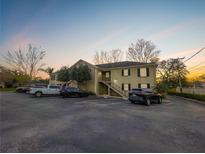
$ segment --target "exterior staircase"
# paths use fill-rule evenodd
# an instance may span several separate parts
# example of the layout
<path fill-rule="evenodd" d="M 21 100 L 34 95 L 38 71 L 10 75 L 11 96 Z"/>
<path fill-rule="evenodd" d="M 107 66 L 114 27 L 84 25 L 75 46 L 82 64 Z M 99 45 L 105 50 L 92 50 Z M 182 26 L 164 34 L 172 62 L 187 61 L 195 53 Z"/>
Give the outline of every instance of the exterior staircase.
<path fill-rule="evenodd" d="M 111 82 L 108 82 L 101 80 L 98 82 L 102 83 L 107 86 L 107 87 L 111 89 L 121 96 L 121 97 L 126 98 L 127 98 L 127 93 L 126 92 L 121 90 L 121 87 L 116 84 L 115 83 L 110 81 Z"/>

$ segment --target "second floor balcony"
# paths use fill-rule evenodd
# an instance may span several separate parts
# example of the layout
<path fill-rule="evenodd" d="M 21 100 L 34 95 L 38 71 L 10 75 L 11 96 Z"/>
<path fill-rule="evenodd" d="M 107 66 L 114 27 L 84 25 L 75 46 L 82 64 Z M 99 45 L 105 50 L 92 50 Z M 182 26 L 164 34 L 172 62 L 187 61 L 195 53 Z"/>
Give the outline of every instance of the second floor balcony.
<path fill-rule="evenodd" d="M 111 72 L 109 71 L 100 71 L 102 72 L 98 72 L 98 80 L 107 81 L 105 82 L 110 82 L 111 80 Z"/>

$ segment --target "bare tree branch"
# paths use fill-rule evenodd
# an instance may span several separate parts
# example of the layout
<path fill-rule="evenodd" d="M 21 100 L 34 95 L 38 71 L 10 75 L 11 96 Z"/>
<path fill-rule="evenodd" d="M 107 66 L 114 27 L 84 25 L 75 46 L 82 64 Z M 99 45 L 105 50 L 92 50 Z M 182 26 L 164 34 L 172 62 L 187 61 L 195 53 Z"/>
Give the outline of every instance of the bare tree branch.
<path fill-rule="evenodd" d="M 119 49 L 114 49 L 110 51 L 106 51 L 96 52 L 94 56 L 93 61 L 96 65 L 97 64 L 109 63 L 122 61 L 123 56 L 123 52 Z"/>
<path fill-rule="evenodd" d="M 29 44 L 28 51 L 27 51 L 23 53 L 21 49 L 20 49 L 17 51 L 12 51 L 14 52 L 8 51 L 7 53 L 4 57 L 3 55 L 4 60 L 9 64 L 12 69 L 24 74 L 28 75 L 32 78 L 36 76 L 36 75 L 39 70 L 39 68 L 41 68 L 45 65 L 41 63 L 41 62 L 45 56 L 45 51 L 40 48 L 34 47 L 33 48 L 31 44 Z"/>
<path fill-rule="evenodd" d="M 143 39 L 139 39 L 134 45 L 132 42 L 127 52 L 127 59 L 132 61 L 143 62 L 151 62 L 151 61 L 154 57 L 156 61 L 156 58 L 158 58 L 160 51 L 161 50 L 157 50 L 155 45 L 150 41 L 147 41 Z"/>

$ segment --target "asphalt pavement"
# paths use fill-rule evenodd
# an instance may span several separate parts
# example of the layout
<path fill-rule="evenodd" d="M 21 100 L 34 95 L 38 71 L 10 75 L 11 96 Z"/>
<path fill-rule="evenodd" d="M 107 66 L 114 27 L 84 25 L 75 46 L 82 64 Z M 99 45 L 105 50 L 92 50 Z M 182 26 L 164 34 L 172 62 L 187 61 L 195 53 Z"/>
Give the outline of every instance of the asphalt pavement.
<path fill-rule="evenodd" d="M 93 96 L 86 98 L 71 98 L 49 97 L 36 98 L 25 94 L 2 92 L 0 95 L 0 152 L 205 152 L 205 105 L 179 97 L 169 96 L 165 103 L 147 106 L 136 104 L 132 104 L 125 100 L 110 98 L 101 98 Z"/>

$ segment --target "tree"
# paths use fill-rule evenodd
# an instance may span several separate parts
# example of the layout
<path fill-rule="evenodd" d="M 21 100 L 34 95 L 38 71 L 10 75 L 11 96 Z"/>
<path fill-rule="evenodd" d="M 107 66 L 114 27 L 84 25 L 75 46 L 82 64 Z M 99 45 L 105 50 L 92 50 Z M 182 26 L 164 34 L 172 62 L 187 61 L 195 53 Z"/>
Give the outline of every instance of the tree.
<path fill-rule="evenodd" d="M 70 80 L 70 68 L 66 66 L 63 66 L 63 68 L 62 66 L 60 70 L 56 72 L 58 77 L 57 78 L 58 81 L 61 81 L 66 82 Z"/>
<path fill-rule="evenodd" d="M 30 83 L 31 80 L 29 76 L 16 71 L 13 71 L 3 66 L 0 66 L 0 83 L 4 83 L 6 87 L 20 86 Z"/>
<path fill-rule="evenodd" d="M 156 58 L 158 58 L 160 51 L 161 50 L 157 50 L 155 45 L 150 41 L 147 41 L 143 39 L 138 39 L 136 43 L 131 43 L 131 44 L 127 52 L 127 59 L 132 61 L 143 62 L 152 62 L 152 60 L 156 61 Z"/>
<path fill-rule="evenodd" d="M 15 75 L 14 81 L 15 81 L 16 86 L 22 86 L 27 84 L 31 82 L 31 78 L 27 75 L 20 73 L 16 72 Z"/>
<path fill-rule="evenodd" d="M 0 83 L 6 84 L 5 85 L 5 87 L 12 87 L 12 86 L 14 82 L 15 75 L 14 74 L 11 70 L 8 69 L 3 66 L 0 65 Z"/>
<path fill-rule="evenodd" d="M 203 75 L 196 76 L 190 80 L 190 86 L 192 86 L 197 87 L 195 86 L 199 87 L 202 87 L 204 85 L 202 85 L 204 81 L 205 83 L 205 74 L 201 74 Z"/>
<path fill-rule="evenodd" d="M 96 52 L 94 56 L 93 60 L 95 64 L 99 64 L 108 63 L 117 62 L 121 61 L 123 56 L 123 52 L 119 49 L 114 49 L 110 51 L 106 51 Z"/>
<path fill-rule="evenodd" d="M 203 82 L 205 82 L 205 74 L 203 74 L 199 76 L 199 80 Z"/>
<path fill-rule="evenodd" d="M 182 61 L 182 60 L 178 58 L 176 59 L 172 59 L 164 60 L 160 62 L 157 68 L 157 73 L 158 81 L 161 82 L 166 83 L 169 85 L 167 86 L 172 86 L 176 87 L 179 83 L 181 81 L 183 83 L 187 82 L 186 81 L 186 75 L 188 72 L 185 65 Z"/>
<path fill-rule="evenodd" d="M 40 48 L 34 47 L 30 44 L 29 45 L 28 49 L 26 52 L 22 52 L 22 50 L 20 49 L 17 51 L 12 51 L 14 52 L 8 51 L 6 55 L 4 56 L 3 57 L 8 64 L 10 65 L 11 69 L 19 72 L 25 75 L 29 75 L 30 79 L 31 78 L 35 77 L 39 70 L 40 69 L 45 65 L 42 63 L 41 62 L 45 56 L 45 51 Z"/>
<path fill-rule="evenodd" d="M 32 79 L 31 83 L 34 84 L 49 84 L 49 79 L 44 79 L 40 77 L 36 77 Z"/>
<path fill-rule="evenodd" d="M 72 80 L 76 80 L 78 84 L 78 88 L 79 86 L 80 85 L 84 83 L 88 83 L 86 82 L 92 79 L 91 75 L 91 71 L 87 65 L 79 65 L 81 66 L 72 68 L 71 73 L 71 78 Z"/>
<path fill-rule="evenodd" d="M 54 68 L 48 67 L 45 69 L 40 68 L 39 70 L 44 72 L 48 74 L 49 75 L 49 79 L 51 79 L 54 71 Z"/>

